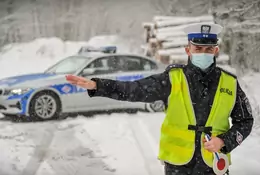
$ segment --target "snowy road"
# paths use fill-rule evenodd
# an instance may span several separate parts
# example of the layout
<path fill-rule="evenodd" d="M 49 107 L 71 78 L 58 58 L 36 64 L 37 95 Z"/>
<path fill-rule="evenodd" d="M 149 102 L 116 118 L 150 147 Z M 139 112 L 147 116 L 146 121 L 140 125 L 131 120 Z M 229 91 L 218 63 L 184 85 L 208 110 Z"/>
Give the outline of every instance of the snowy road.
<path fill-rule="evenodd" d="M 163 113 L 154 114 L 144 113 L 139 113 L 134 115 L 123 114 L 99 115 L 93 118 L 80 117 L 58 121 L 31 123 L 14 123 L 7 121 L 0 121 L 0 175 L 104 175 L 163 175 L 162 167 L 157 158 L 160 127 L 164 117 Z M 55 51 L 64 51 L 65 46 L 60 43 L 49 43 L 45 40 L 43 45 L 40 42 L 23 45 L 19 48 L 10 49 L 0 56 L 0 76 L 3 77 L 23 73 L 28 73 L 41 71 L 61 58 Z M 260 129 L 255 127 L 253 132 L 243 144 L 233 152 L 232 157 L 233 164 L 230 169 L 232 175 L 259 175 L 260 169 Z M 253 104 L 256 108 L 260 101 L 260 95 L 259 90 L 260 78 L 260 74 L 253 74 L 243 79 L 245 87 L 251 88 L 247 90 L 251 97 L 254 99 Z M 40 55 L 35 54 L 41 47 L 45 47 L 45 55 Z M 70 45 L 74 50 L 67 51 L 64 55 L 73 53 L 78 47 Z M 258 113 L 256 117 L 257 124 L 260 124 Z M 51 58 L 46 59 L 46 54 L 52 55 Z"/>
<path fill-rule="evenodd" d="M 31 175 L 35 174 L 40 175 L 50 175 L 54 174 L 61 175 L 81 175 L 86 174 L 91 175 L 102 174 L 106 175 L 113 174 L 145 175 L 162 174 L 162 168 L 160 164 L 156 159 L 157 149 L 155 136 L 159 133 L 158 127 L 160 123 L 149 123 L 149 125 L 143 124 L 148 121 L 146 113 L 141 113 L 137 115 L 118 114 L 108 115 L 102 115 L 92 118 L 79 117 L 76 119 L 67 119 L 63 121 L 34 123 L 12 123 L 8 121 L 0 121 L 0 148 L 2 153 L 0 157 L 0 163 L 2 167 L 0 171 L 0 175 Z M 158 121 L 164 115 L 159 115 Z M 150 131 L 156 131 L 152 136 Z M 156 117 L 154 114 L 150 117 Z"/>
<path fill-rule="evenodd" d="M 77 174 L 81 175 L 87 173 L 93 175 L 97 173 L 102 174 L 112 174 L 108 166 L 104 171 L 105 165 L 101 159 L 93 152 L 97 152 L 96 146 L 89 137 L 87 133 L 83 128 L 78 126 L 80 122 L 78 119 L 78 121 L 72 122 L 67 121 L 65 125 L 61 122 L 60 124 L 54 122 L 52 123 L 17 124 L 13 124 L 5 122 L 1 122 L 0 148 L 2 153 L 0 158 L 1 166 L 0 175 L 11 175 L 15 174 L 19 175 L 50 174 L 66 174 L 71 175 Z M 84 138 L 82 141 L 76 137 Z"/>
<path fill-rule="evenodd" d="M 79 117 L 75 119 L 67 119 L 63 121 L 36 123 L 22 123 L 0 122 L 0 147 L 1 151 L 0 162 L 1 166 L 0 175 L 56 175 L 94 175 L 98 174 L 107 175 L 162 175 L 163 171 L 159 161 L 156 159 L 158 146 L 159 134 L 160 125 L 163 119 L 163 114 L 155 114 L 139 113 L 135 115 L 121 114 L 101 115 L 91 118 Z M 250 137 L 240 148 L 236 149 L 233 155 L 233 165 L 230 170 L 236 174 L 243 175 L 246 173 L 253 175 L 258 175 L 260 164 L 260 158 L 254 157 L 255 153 L 259 151 L 260 139 L 254 132 Z M 242 166 L 245 160 L 246 154 L 251 158 L 247 160 L 247 166 Z"/>

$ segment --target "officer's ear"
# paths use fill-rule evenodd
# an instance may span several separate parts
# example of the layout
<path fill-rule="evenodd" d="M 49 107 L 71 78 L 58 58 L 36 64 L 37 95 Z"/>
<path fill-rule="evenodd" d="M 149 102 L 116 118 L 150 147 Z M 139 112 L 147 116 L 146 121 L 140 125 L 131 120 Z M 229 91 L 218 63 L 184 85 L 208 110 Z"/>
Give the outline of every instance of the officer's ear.
<path fill-rule="evenodd" d="M 186 52 L 188 56 L 191 56 L 190 47 L 190 42 L 185 48 L 185 52 Z"/>
<path fill-rule="evenodd" d="M 214 55 L 217 56 L 219 54 L 219 50 L 220 50 L 218 46 L 216 46 L 215 49 Z"/>

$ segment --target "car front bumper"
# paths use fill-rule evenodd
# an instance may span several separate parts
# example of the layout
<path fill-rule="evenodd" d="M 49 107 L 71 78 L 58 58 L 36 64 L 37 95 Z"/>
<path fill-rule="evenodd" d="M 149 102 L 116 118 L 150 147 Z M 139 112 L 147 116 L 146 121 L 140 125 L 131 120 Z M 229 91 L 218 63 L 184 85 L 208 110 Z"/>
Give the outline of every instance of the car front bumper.
<path fill-rule="evenodd" d="M 19 99 L 8 99 L 8 97 L 6 96 L 1 96 L 0 99 L 0 113 L 7 114 L 16 115 L 20 115 L 24 112 L 22 112 L 22 107 L 21 100 Z"/>

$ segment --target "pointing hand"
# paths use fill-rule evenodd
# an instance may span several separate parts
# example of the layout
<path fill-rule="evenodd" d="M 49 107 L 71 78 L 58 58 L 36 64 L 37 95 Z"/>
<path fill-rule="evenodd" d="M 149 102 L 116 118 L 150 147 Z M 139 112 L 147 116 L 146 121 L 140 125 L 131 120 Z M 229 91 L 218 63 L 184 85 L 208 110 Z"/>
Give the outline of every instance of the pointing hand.
<path fill-rule="evenodd" d="M 82 77 L 71 75 L 67 75 L 66 78 L 66 80 L 70 83 L 74 85 L 79 86 L 83 88 L 91 90 L 96 89 L 96 82 L 93 81 Z"/>

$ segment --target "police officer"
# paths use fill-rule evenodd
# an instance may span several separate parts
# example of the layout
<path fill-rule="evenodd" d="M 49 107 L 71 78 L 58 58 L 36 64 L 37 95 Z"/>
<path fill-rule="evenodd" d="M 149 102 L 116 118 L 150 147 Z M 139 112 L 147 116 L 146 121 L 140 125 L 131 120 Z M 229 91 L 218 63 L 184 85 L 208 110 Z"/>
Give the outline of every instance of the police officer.
<path fill-rule="evenodd" d="M 131 82 L 125 82 L 106 79 L 93 78 L 90 80 L 80 77 L 68 75 L 67 80 L 72 84 L 88 89 L 88 93 L 90 97 L 94 97 L 101 96 L 119 100 L 135 102 L 152 102 L 161 100 L 165 103 L 166 109 L 166 116 L 161 128 L 161 134 L 159 155 L 159 159 L 164 162 L 165 168 L 165 175 L 213 175 L 213 156 L 212 152 L 221 152 L 225 154 L 230 158 L 230 152 L 244 141 L 250 133 L 253 125 L 253 120 L 251 107 L 247 98 L 240 86 L 236 76 L 216 66 L 216 56 L 219 52 L 217 35 L 221 32 L 222 26 L 215 24 L 194 24 L 184 29 L 188 37 L 188 45 L 185 49 L 188 56 L 188 61 L 187 65 L 170 65 L 163 73 L 150 76 L 143 79 Z M 205 142 L 204 138 L 205 134 L 209 134 L 211 138 L 210 142 Z M 232 120 L 232 127 L 229 126 L 229 116 Z"/>

